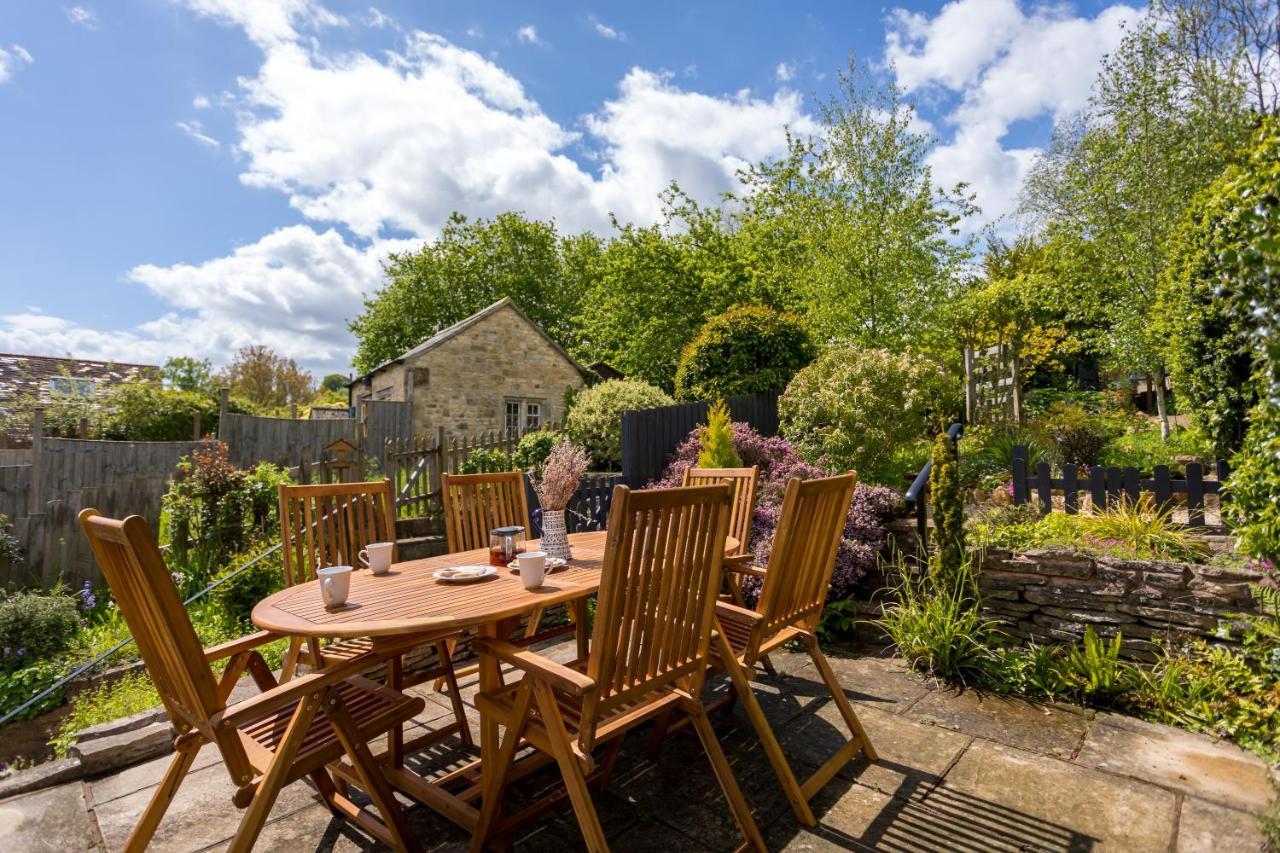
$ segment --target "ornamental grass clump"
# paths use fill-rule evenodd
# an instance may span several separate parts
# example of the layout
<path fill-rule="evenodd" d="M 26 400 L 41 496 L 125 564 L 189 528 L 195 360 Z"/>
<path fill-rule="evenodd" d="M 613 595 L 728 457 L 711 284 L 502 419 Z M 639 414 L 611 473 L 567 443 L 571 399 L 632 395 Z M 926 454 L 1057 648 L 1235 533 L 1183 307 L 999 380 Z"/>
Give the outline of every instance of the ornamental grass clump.
<path fill-rule="evenodd" d="M 543 465 L 541 471 L 533 480 L 533 487 L 544 512 L 564 511 L 576 492 L 579 484 L 589 467 L 591 458 L 586 450 L 576 446 L 566 439 L 554 446 Z"/>

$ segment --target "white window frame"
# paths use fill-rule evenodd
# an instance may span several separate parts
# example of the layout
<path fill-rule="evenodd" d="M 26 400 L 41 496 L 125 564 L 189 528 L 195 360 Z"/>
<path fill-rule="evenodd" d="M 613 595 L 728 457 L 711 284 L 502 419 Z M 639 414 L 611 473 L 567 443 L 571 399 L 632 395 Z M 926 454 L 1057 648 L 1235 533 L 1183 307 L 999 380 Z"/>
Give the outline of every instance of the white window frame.
<path fill-rule="evenodd" d="M 541 428 L 542 424 L 542 401 L 526 400 L 524 404 L 524 427 L 523 432 L 535 431 Z"/>
<path fill-rule="evenodd" d="M 520 428 L 522 421 L 522 415 L 524 404 L 522 400 L 516 399 L 506 399 L 504 402 L 504 413 L 503 428 L 509 433 L 523 434 Z"/>

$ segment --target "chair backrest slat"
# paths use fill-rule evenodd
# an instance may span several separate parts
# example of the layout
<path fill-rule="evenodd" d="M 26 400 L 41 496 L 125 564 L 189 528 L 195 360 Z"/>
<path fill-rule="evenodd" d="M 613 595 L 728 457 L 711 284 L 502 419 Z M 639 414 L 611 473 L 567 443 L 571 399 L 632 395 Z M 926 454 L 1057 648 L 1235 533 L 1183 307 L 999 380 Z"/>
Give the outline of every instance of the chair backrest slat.
<path fill-rule="evenodd" d="M 497 473 L 469 474 L 443 474 L 442 479 L 442 499 L 445 518 L 447 547 L 450 553 L 454 553 L 488 547 L 490 530 L 498 527 L 519 525 L 524 527 L 528 536 L 532 536 L 523 473 L 519 471 Z"/>
<path fill-rule="evenodd" d="M 788 482 L 763 585 L 756 609 L 763 617 L 756 630 L 756 637 L 767 637 L 786 626 L 797 625 L 816 630 L 822 611 L 857 480 L 857 473 L 851 472 L 845 475 L 804 481 L 794 478 Z"/>
<path fill-rule="evenodd" d="M 220 699 L 215 678 L 154 537 L 142 516 L 130 516 L 122 521 L 103 517 L 94 509 L 84 509 L 78 517 L 120 611 L 136 643 L 150 679 L 155 686 L 174 726 L 182 733 L 194 728 L 219 745 L 232 777 L 243 784 L 253 774 L 236 733 L 211 725 L 211 716 L 225 709 L 225 702 Z"/>
<path fill-rule="evenodd" d="M 359 567 L 358 552 L 373 542 L 396 542 L 396 536 L 391 487 L 388 480 L 350 483 L 306 485 L 281 485 L 279 496 L 283 558 L 287 585 L 310 581 L 317 567 L 340 565 Z"/>
<path fill-rule="evenodd" d="M 705 674 L 714 608 L 722 577 L 723 552 L 731 505 L 730 486 L 719 482 L 715 485 L 633 492 L 620 484 L 613 493 L 588 671 L 598 686 L 594 706 L 599 715 L 683 677 L 691 677 L 691 688 L 696 696 Z M 595 721 L 583 721 L 585 733 Z"/>
<path fill-rule="evenodd" d="M 683 486 L 707 485 L 723 482 L 729 484 L 732 490 L 732 511 L 729 527 L 729 535 L 737 539 L 739 544 L 736 554 L 750 553 L 750 539 L 759 471 L 759 466 L 737 468 L 717 468 L 713 469 L 692 467 L 684 470 Z"/>

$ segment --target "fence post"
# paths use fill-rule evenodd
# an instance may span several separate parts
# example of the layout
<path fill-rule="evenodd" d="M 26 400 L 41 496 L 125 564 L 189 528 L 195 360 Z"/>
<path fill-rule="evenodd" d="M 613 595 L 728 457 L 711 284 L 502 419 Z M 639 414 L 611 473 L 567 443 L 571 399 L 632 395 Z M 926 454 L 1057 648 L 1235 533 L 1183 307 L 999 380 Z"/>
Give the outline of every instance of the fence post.
<path fill-rule="evenodd" d="M 965 422 L 971 424 L 975 423 L 976 407 L 976 380 L 973 373 L 974 363 L 974 350 L 970 347 L 964 347 L 965 392 Z"/>
<path fill-rule="evenodd" d="M 83 440 L 88 439 L 89 431 L 89 422 L 88 417 L 80 417 L 77 432 L 77 437 Z"/>
<path fill-rule="evenodd" d="M 1027 458 L 1028 450 L 1026 445 L 1014 445 L 1013 449 L 1012 470 L 1013 500 L 1014 504 L 1019 505 L 1028 503 L 1027 476 Z"/>
<path fill-rule="evenodd" d="M 443 425 L 437 427 L 436 432 L 436 446 L 435 450 L 437 457 L 436 473 L 438 478 L 448 471 L 447 466 L 447 454 L 445 444 L 445 431 Z M 439 482 L 433 485 L 435 489 L 439 489 Z"/>
<path fill-rule="evenodd" d="M 1160 511 L 1167 510 L 1171 503 L 1172 496 L 1171 477 L 1169 468 L 1165 465 L 1157 465 L 1154 469 L 1154 488 L 1156 505 Z"/>
<path fill-rule="evenodd" d="M 1037 493 L 1042 505 L 1041 512 L 1046 515 L 1052 511 L 1052 469 L 1048 462 L 1042 461 L 1036 465 Z"/>
<path fill-rule="evenodd" d="M 1204 493 L 1203 470 L 1202 465 L 1197 462 L 1187 463 L 1186 470 L 1186 478 L 1188 517 L 1189 526 L 1197 527 L 1204 525 Z"/>
<path fill-rule="evenodd" d="M 201 430 L 201 413 L 199 409 L 193 411 L 193 441 L 200 441 L 202 437 Z"/>
<path fill-rule="evenodd" d="M 42 456 L 44 423 L 44 407 L 36 407 L 33 412 L 29 499 L 28 508 L 28 515 L 38 515 L 44 511 L 41 499 L 41 489 L 43 462 Z"/>
<path fill-rule="evenodd" d="M 1076 514 L 1078 509 L 1078 499 L 1079 483 L 1076 465 L 1069 463 L 1063 466 L 1064 511 L 1068 514 Z"/>
<path fill-rule="evenodd" d="M 219 389 L 219 413 L 218 436 L 221 439 L 226 433 L 225 425 L 229 409 L 229 389 L 224 387 Z"/>

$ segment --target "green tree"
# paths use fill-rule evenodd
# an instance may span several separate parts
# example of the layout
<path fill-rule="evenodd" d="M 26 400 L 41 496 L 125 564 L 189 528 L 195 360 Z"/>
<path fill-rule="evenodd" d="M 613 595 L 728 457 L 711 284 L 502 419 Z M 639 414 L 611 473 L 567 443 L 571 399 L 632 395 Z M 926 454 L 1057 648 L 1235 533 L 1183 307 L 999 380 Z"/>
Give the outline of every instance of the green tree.
<path fill-rule="evenodd" d="M 99 404 L 99 419 L 95 433 L 97 437 L 110 440 L 145 441 L 180 441 L 193 439 L 194 416 L 199 412 L 202 433 L 216 433 L 219 410 L 217 401 L 211 394 L 198 391 L 167 388 L 155 381 L 135 380 L 111 386 Z"/>
<path fill-rule="evenodd" d="M 283 415 L 292 405 L 300 406 L 309 402 L 314 394 L 314 379 L 292 359 L 280 355 L 264 344 L 241 348 L 219 376 L 219 380 L 229 388 L 232 394 L 240 397 L 261 411 Z"/>
<path fill-rule="evenodd" d="M 1050 145 L 1029 176 L 1024 192 L 1024 209 L 1036 217 L 1063 260 L 1068 273 L 1057 284 L 1064 310 L 1093 331 L 1091 343 L 1117 368 L 1151 377 L 1163 433 L 1167 437 L 1169 429 L 1165 384 L 1167 368 L 1164 341 L 1153 320 L 1160 282 L 1170 264 L 1170 238 L 1191 198 L 1218 175 L 1244 135 L 1247 118 L 1239 98 L 1220 98 L 1227 82 L 1184 79 L 1173 36 L 1151 19 L 1125 38 L 1120 48 L 1105 61 L 1088 108 L 1079 117 L 1056 128 Z"/>
<path fill-rule="evenodd" d="M 932 447 L 929 487 L 933 510 L 936 546 L 935 558 L 941 572 L 952 573 L 958 571 L 964 559 L 965 545 L 964 516 L 964 497 L 959 474 L 959 464 L 956 445 L 946 433 L 938 433 Z"/>
<path fill-rule="evenodd" d="M 320 383 L 320 390 L 328 392 L 340 392 L 345 394 L 347 390 L 348 378 L 346 375 L 338 373 L 332 373 L 325 376 Z"/>
<path fill-rule="evenodd" d="M 363 312 L 348 324 L 358 343 L 353 363 L 361 373 L 397 356 L 435 333 L 508 296 L 569 352 L 582 352 L 579 319 L 584 289 L 597 240 L 589 234 L 561 241 L 553 222 L 530 220 L 517 213 L 503 213 L 492 219 L 469 220 L 455 212 L 438 238 L 416 251 L 391 254 L 384 266 L 386 285 L 365 300 Z"/>
<path fill-rule="evenodd" d="M 785 265 L 786 272 L 764 277 L 771 292 L 787 294 L 777 301 L 799 308 L 819 338 L 837 343 L 900 349 L 927 339 L 941 344 L 945 327 L 941 312 L 958 286 L 960 273 L 972 257 L 973 241 L 959 234 L 961 222 L 976 210 L 962 185 L 946 192 L 935 185 L 926 160 L 933 140 L 915 129 L 913 111 L 893 82 L 881 82 L 869 69 L 853 63 L 841 77 L 837 94 L 821 106 L 819 130 L 813 139 L 790 137 L 787 157 L 748 170 L 744 175 L 745 193 L 742 231 L 750 241 L 751 258 L 763 257 Z"/>
<path fill-rule="evenodd" d="M 160 370 L 162 379 L 167 387 L 180 391 L 197 392 L 211 394 L 213 390 L 212 367 L 208 359 L 198 359 L 188 356 L 169 357 Z"/>
<path fill-rule="evenodd" d="M 742 462 L 733 445 L 733 432 L 730 411 L 723 398 L 717 400 L 709 407 L 707 425 L 701 430 L 701 444 L 696 465 L 701 468 L 736 468 L 742 466 Z"/>
<path fill-rule="evenodd" d="M 817 353 L 810 334 L 797 316 L 778 312 L 762 306 L 748 306 L 731 310 L 708 321 L 682 351 L 675 378 L 676 398 L 690 400 L 705 400 L 720 396 L 761 392 L 784 388 L 796 372 L 811 362 Z"/>

